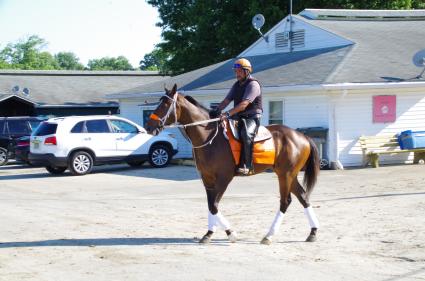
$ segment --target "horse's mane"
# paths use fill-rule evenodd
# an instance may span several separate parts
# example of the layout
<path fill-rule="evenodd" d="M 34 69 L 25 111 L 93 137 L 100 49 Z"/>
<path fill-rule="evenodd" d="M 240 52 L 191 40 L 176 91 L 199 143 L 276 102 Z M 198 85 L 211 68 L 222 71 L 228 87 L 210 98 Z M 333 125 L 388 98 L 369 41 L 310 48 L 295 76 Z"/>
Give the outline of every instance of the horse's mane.
<path fill-rule="evenodd" d="M 185 99 L 197 107 L 204 110 L 208 113 L 210 112 L 210 109 L 207 108 L 194 99 L 193 97 L 189 96 L 184 96 Z"/>

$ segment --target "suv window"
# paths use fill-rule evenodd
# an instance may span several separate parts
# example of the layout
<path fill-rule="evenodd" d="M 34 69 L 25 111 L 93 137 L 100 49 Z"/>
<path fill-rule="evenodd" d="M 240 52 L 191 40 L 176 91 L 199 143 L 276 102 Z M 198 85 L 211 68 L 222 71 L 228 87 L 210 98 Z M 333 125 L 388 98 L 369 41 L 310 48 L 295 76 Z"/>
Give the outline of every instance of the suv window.
<path fill-rule="evenodd" d="M 86 128 L 88 133 L 110 133 L 110 130 L 106 120 L 89 120 L 87 121 L 86 122 Z"/>
<path fill-rule="evenodd" d="M 14 134 L 18 134 L 27 135 L 31 134 L 31 130 L 29 126 L 27 121 L 17 120 L 9 120 L 8 123 L 9 134 L 13 135 Z"/>
<path fill-rule="evenodd" d="M 129 133 L 134 134 L 138 133 L 138 128 L 133 125 L 121 120 L 110 120 L 112 129 L 116 133 Z"/>
<path fill-rule="evenodd" d="M 42 120 L 29 120 L 30 127 L 31 131 L 33 131 L 40 125 L 41 121 Z"/>
<path fill-rule="evenodd" d="M 4 132 L 4 130 L 5 120 L 0 120 L 0 134 L 3 134 Z"/>
<path fill-rule="evenodd" d="M 57 126 L 58 125 L 54 123 L 42 122 L 37 128 L 35 132 L 33 134 L 36 136 L 44 136 L 54 134 L 56 133 Z"/>
<path fill-rule="evenodd" d="M 71 133 L 83 133 L 84 123 L 84 121 L 82 121 L 78 122 L 71 130 Z"/>

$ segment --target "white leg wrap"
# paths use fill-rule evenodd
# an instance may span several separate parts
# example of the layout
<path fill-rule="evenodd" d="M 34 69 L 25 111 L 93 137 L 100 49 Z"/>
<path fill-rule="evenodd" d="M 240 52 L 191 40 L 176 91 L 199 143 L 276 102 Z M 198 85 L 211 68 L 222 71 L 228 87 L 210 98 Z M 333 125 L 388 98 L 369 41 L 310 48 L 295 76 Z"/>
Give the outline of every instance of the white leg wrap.
<path fill-rule="evenodd" d="M 230 224 L 224 216 L 219 212 L 215 215 L 211 214 L 211 212 L 208 212 L 208 230 L 215 232 L 217 227 L 224 228 L 222 229 L 226 230 L 230 229 Z"/>
<path fill-rule="evenodd" d="M 311 206 L 309 207 L 304 209 L 304 212 L 307 217 L 311 228 L 319 228 L 319 222 L 312 207 Z"/>
<path fill-rule="evenodd" d="M 208 212 L 208 230 L 211 231 L 215 232 L 216 230 L 216 224 L 217 224 L 216 220 L 216 216 L 211 214 L 211 212 Z"/>
<path fill-rule="evenodd" d="M 225 230 L 229 230 L 230 228 L 230 224 L 226 218 L 219 212 L 215 215 L 216 217 L 216 219 L 217 225 Z"/>
<path fill-rule="evenodd" d="M 284 216 L 284 215 L 280 210 L 277 212 L 272 224 L 268 233 L 266 236 L 266 237 L 270 237 L 274 235 L 278 232 Z"/>

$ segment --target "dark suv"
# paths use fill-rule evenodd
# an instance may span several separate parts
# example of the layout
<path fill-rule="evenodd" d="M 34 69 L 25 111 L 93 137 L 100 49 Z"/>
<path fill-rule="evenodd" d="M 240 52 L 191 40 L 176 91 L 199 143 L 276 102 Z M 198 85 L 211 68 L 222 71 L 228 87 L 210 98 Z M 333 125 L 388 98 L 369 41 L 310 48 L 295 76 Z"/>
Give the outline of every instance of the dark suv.
<path fill-rule="evenodd" d="M 31 135 L 32 131 L 38 126 L 40 122 L 44 120 L 44 119 L 36 117 L 0 117 L 0 166 L 4 165 L 11 159 L 15 157 L 15 150 L 16 140 L 21 137 Z"/>

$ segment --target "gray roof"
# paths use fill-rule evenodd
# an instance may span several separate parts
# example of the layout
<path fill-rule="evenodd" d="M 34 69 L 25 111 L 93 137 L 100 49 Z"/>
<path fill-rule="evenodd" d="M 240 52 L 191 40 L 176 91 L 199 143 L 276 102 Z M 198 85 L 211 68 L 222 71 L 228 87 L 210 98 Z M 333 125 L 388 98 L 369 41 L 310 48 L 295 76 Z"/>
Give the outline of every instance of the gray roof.
<path fill-rule="evenodd" d="M 418 81 L 415 77 L 420 73 L 421 69 L 415 66 L 412 62 L 413 55 L 420 50 L 425 48 L 425 20 L 405 20 L 393 21 L 371 20 L 356 21 L 350 20 L 314 20 L 296 15 L 296 18 L 352 41 L 353 45 L 288 53 L 279 53 L 246 57 L 252 62 L 254 69 L 254 76 L 261 81 L 262 86 L 276 86 L 312 84 L 360 83 Z M 232 59 L 154 83 L 144 85 L 120 92 L 116 96 L 130 94 L 163 92 L 164 84 L 170 86 L 176 83 L 180 90 L 210 90 L 229 89 L 235 80 L 232 68 L 233 59 Z M 365 11 L 364 15 L 371 14 L 384 16 L 390 14 L 400 16 L 425 15 L 425 11 L 421 10 L 417 13 L 410 11 Z M 344 11 L 343 13 L 353 15 L 353 11 Z"/>
<path fill-rule="evenodd" d="M 349 51 L 352 47 L 348 46 L 346 47 L 330 48 L 289 53 L 284 53 L 247 57 L 251 62 L 254 67 L 254 71 L 253 76 L 261 82 L 262 86 L 269 86 L 299 84 L 306 84 L 306 76 L 310 84 L 318 84 L 326 82 L 328 76 L 332 74 L 335 68 Z M 144 85 L 124 91 L 119 94 L 154 93 L 163 92 L 164 84 L 169 87 L 176 83 L 180 90 L 186 91 L 201 90 L 213 90 L 226 89 L 230 88 L 235 81 L 235 76 L 232 70 L 233 59 L 180 75 L 166 79 L 159 82 Z M 318 67 L 311 67 L 316 65 Z"/>
<path fill-rule="evenodd" d="M 13 70 L 0 70 L 0 99 L 3 99 L 13 94 L 12 88 L 16 86 L 20 88 L 18 95 L 22 96 L 31 101 L 38 104 L 59 105 L 69 105 L 86 104 L 90 105 L 111 104 L 111 99 L 106 99 L 105 95 L 140 85 L 164 79 L 166 77 L 158 75 L 158 72 L 148 71 L 55 71 Z M 31 93 L 28 95 L 20 94 L 24 88 L 28 88 Z"/>
<path fill-rule="evenodd" d="M 416 76 L 420 73 L 421 69 L 415 66 L 412 61 L 414 54 L 420 50 L 425 48 L 425 21 L 352 21 L 308 20 L 303 18 L 306 22 L 320 27 L 352 41 L 355 42 L 351 50 L 331 76 L 327 79 L 326 83 L 356 82 L 383 82 L 414 81 Z"/>

